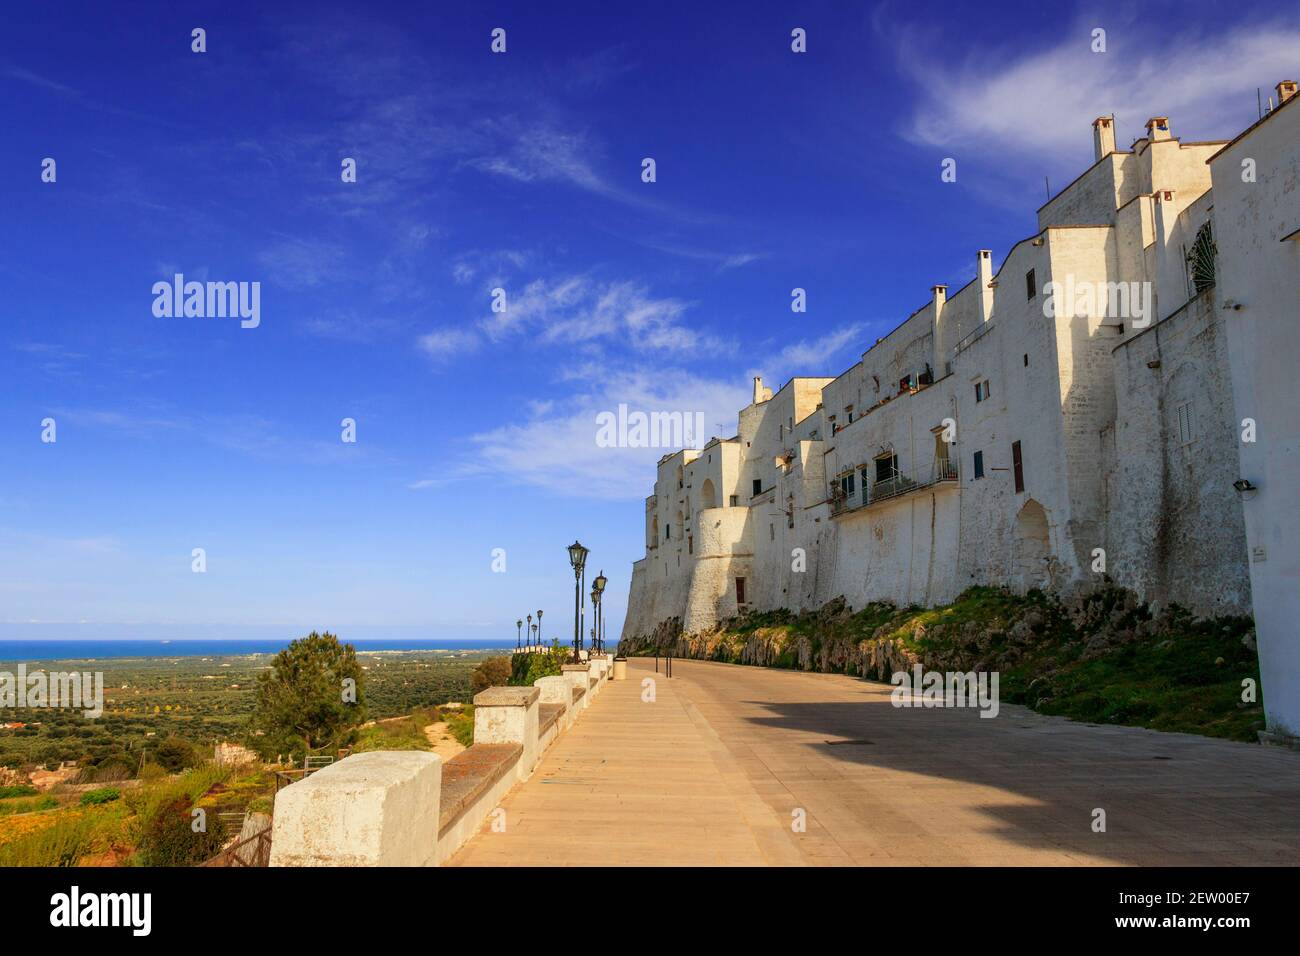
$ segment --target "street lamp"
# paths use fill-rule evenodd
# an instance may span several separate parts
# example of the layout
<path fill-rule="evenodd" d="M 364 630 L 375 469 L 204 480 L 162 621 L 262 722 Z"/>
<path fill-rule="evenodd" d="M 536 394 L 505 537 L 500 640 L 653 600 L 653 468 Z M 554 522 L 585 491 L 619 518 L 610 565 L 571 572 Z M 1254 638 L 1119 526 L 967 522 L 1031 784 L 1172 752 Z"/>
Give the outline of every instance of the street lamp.
<path fill-rule="evenodd" d="M 516 647 L 517 651 L 521 649 L 521 631 L 523 624 L 522 618 L 516 621 L 517 625 L 517 645 Z"/>
<path fill-rule="evenodd" d="M 533 618 L 531 614 L 527 615 L 528 626 L 528 630 L 531 632 L 533 628 L 532 624 Z"/>
<path fill-rule="evenodd" d="M 575 603 L 573 664 L 581 663 L 580 652 L 582 641 L 582 620 L 584 613 L 582 600 L 585 583 L 585 562 L 590 550 L 583 546 L 575 539 L 574 543 L 567 548 L 571 564 L 575 574 Z"/>
<path fill-rule="evenodd" d="M 601 597 L 607 583 L 607 579 L 603 574 L 603 569 L 593 581 L 593 589 L 592 596 L 596 619 L 594 647 L 597 653 L 604 653 L 603 638 L 603 612 L 601 608 Z"/>
<path fill-rule="evenodd" d="M 540 608 L 537 612 L 538 640 L 539 649 L 541 640 L 540 636 L 540 632 L 543 612 Z"/>

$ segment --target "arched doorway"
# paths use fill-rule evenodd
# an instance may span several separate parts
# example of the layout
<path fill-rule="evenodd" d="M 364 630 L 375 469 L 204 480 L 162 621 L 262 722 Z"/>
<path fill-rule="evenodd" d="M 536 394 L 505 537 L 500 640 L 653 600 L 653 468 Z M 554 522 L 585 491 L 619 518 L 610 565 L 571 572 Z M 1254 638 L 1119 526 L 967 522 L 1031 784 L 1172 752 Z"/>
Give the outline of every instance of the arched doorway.
<path fill-rule="evenodd" d="M 715 488 L 711 479 L 705 479 L 701 488 L 701 509 L 708 509 L 717 507 Z"/>
<path fill-rule="evenodd" d="M 1030 499 L 1022 507 L 1016 519 L 1015 544 L 1015 565 L 1014 570 L 1019 588 L 1022 593 L 1035 588 L 1044 589 L 1051 585 L 1050 561 L 1051 557 L 1050 530 L 1046 511 L 1036 500 Z"/>

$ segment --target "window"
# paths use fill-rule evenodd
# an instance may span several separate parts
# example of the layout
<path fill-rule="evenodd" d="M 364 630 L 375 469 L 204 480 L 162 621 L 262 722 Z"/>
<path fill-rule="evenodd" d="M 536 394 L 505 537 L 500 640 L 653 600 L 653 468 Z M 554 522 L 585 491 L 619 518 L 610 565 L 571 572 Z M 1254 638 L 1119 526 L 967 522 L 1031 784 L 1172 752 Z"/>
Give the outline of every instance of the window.
<path fill-rule="evenodd" d="M 984 476 L 984 464 L 982 451 L 975 451 L 973 458 L 973 479 L 982 479 Z"/>
<path fill-rule="evenodd" d="M 1017 441 L 1012 443 L 1013 474 L 1014 473 L 1015 490 L 1018 494 L 1025 490 L 1021 446 L 1021 442 Z"/>
<path fill-rule="evenodd" d="M 761 479 L 753 479 L 752 484 L 752 495 L 756 496 L 762 493 L 762 484 Z"/>
<path fill-rule="evenodd" d="M 1191 400 L 1178 404 L 1176 409 L 1179 439 L 1181 445 L 1189 444 L 1196 439 L 1196 430 L 1193 404 Z"/>
<path fill-rule="evenodd" d="M 666 523 L 665 528 L 665 540 L 669 540 L 671 537 L 671 525 Z"/>
<path fill-rule="evenodd" d="M 1198 294 L 1215 285 L 1216 277 L 1215 261 L 1217 249 L 1213 236 L 1211 223 L 1207 221 L 1199 229 L 1194 239 L 1192 249 L 1186 254 L 1187 272 L 1195 294 Z"/>
<path fill-rule="evenodd" d="M 688 554 L 693 554 L 693 535 L 688 535 Z"/>
<path fill-rule="evenodd" d="M 1023 363 L 1024 367 L 1028 367 L 1029 362 L 1028 359 L 1029 358 L 1026 352 L 1023 356 Z"/>
<path fill-rule="evenodd" d="M 785 428 L 784 423 L 779 425 L 779 440 L 783 440 L 784 436 Z"/>
<path fill-rule="evenodd" d="M 975 399 L 977 403 L 987 400 L 990 396 L 990 382 L 987 380 L 983 380 L 975 384 Z"/>
<path fill-rule="evenodd" d="M 1026 283 L 1027 299 L 1032 300 L 1037 294 L 1036 278 L 1034 269 L 1030 269 L 1026 274 Z"/>
<path fill-rule="evenodd" d="M 886 455 L 875 459 L 875 482 L 880 482 L 889 481 L 897 475 L 897 455 Z"/>
<path fill-rule="evenodd" d="M 732 508 L 738 506 L 738 495 L 729 495 L 729 504 Z"/>
<path fill-rule="evenodd" d="M 745 585 L 746 579 L 742 577 L 735 578 L 736 588 L 736 598 L 738 606 L 746 603 Z"/>
<path fill-rule="evenodd" d="M 769 523 L 770 540 L 772 541 L 776 540 L 775 539 L 774 523 Z"/>
<path fill-rule="evenodd" d="M 840 480 L 841 488 L 846 498 L 854 495 L 855 491 L 855 476 L 853 471 L 841 476 Z"/>
<path fill-rule="evenodd" d="M 862 467 L 859 474 L 864 501 L 864 504 L 870 485 L 870 469 L 866 467 Z"/>

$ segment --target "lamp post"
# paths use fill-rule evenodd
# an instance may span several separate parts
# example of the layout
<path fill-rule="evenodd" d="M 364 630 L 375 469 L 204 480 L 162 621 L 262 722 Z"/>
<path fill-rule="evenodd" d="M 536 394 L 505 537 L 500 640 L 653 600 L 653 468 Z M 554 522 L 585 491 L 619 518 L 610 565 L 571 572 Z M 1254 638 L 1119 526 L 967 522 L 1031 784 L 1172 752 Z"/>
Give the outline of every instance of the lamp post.
<path fill-rule="evenodd" d="M 574 543 L 567 548 L 571 565 L 575 574 L 575 595 L 573 663 L 581 663 L 580 651 L 582 642 L 582 631 L 584 611 L 582 598 L 585 585 L 585 562 L 590 550 L 583 546 L 575 539 Z"/>
<path fill-rule="evenodd" d="M 529 614 L 525 617 L 527 617 L 528 627 L 527 629 L 531 632 L 533 628 L 532 624 L 533 618 L 531 614 Z"/>
<path fill-rule="evenodd" d="M 539 624 L 533 624 L 532 627 L 533 637 L 533 641 L 532 646 L 534 650 L 538 647 L 537 635 L 539 628 Z"/>
<path fill-rule="evenodd" d="M 601 598 L 607 582 L 602 570 L 593 581 L 593 590 L 592 594 L 596 620 L 596 631 L 594 643 L 597 653 L 604 653 L 603 638 L 603 612 L 601 608 Z"/>
<path fill-rule="evenodd" d="M 541 635 L 540 637 L 543 611 L 540 608 L 537 612 L 538 639 L 538 646 L 540 650 Z"/>
<path fill-rule="evenodd" d="M 517 621 L 517 642 L 516 649 L 517 651 L 521 649 L 521 631 L 523 624 L 522 618 Z"/>

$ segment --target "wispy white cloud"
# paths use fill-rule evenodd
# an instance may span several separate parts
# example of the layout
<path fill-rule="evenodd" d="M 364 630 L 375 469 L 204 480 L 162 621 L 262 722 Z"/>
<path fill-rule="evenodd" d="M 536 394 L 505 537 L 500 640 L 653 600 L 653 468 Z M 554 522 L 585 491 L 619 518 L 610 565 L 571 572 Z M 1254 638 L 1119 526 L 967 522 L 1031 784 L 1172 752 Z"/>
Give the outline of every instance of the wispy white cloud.
<path fill-rule="evenodd" d="M 686 323 L 685 317 L 692 304 L 678 298 L 653 295 L 643 284 L 628 280 L 602 282 L 581 274 L 530 280 L 517 292 L 506 286 L 505 311 L 488 313 L 471 328 L 443 327 L 424 334 L 417 339 L 417 348 L 434 357 L 444 358 L 476 351 L 485 340 L 498 344 L 525 336 L 530 344 L 546 346 L 575 345 L 609 346 L 616 349 L 665 354 L 685 354 L 696 350 L 729 351 L 730 347 L 719 339 Z M 485 289 L 484 302 L 490 301 Z"/>
<path fill-rule="evenodd" d="M 657 459 L 672 448 L 633 448 L 601 447 L 597 442 L 599 413 L 616 413 L 621 402 L 631 411 L 703 414 L 706 430 L 721 437 L 734 433 L 736 412 L 748 399 L 745 388 L 696 376 L 680 369 L 622 370 L 584 376 L 593 388 L 560 401 L 530 420 L 510 424 L 474 435 L 475 461 L 483 471 L 567 496 L 624 500 L 643 497 L 647 475 L 652 475 Z"/>
<path fill-rule="evenodd" d="M 262 267 L 268 270 L 270 279 L 277 284 L 292 289 L 314 288 L 344 278 L 348 271 L 348 259 L 342 247 L 324 240 L 296 238 L 284 238 L 258 253 L 258 260 Z"/>
<path fill-rule="evenodd" d="M 445 328 L 422 334 L 417 341 L 418 348 L 427 355 L 436 360 L 443 361 L 465 353 L 475 351 L 480 343 L 478 336 L 472 330 L 455 328 Z"/>
<path fill-rule="evenodd" d="M 833 360 L 844 355 L 850 348 L 859 353 L 865 350 L 869 343 L 864 343 L 862 338 L 864 327 L 863 323 L 854 323 L 833 329 L 819 337 L 797 341 L 784 347 L 766 363 L 763 369 L 755 369 L 753 374 L 764 373 L 774 381 L 782 381 L 796 375 L 819 377 L 838 374 L 843 369 L 837 369 L 831 364 Z"/>
<path fill-rule="evenodd" d="M 608 448 L 597 445 L 597 415 L 603 412 L 616 413 L 619 405 L 626 404 L 629 412 L 702 414 L 706 432 L 692 444 L 703 444 L 710 436 L 727 437 L 736 433 L 738 411 L 749 403 L 748 375 L 738 374 L 721 379 L 695 374 L 681 367 L 626 360 L 613 366 L 578 365 L 566 380 L 578 387 L 573 393 L 532 405 L 530 418 L 473 435 L 476 454 L 459 465 L 460 475 L 492 474 L 560 494 L 624 500 L 640 498 L 660 456 L 674 448 Z M 837 371 L 827 364 L 836 357 L 864 349 L 862 324 L 851 324 L 788 346 L 762 361 L 758 370 L 772 381 L 783 381 L 791 375 L 832 375 Z"/>
<path fill-rule="evenodd" d="M 915 142 L 953 150 L 987 151 L 991 160 L 1013 164 L 1029 159 L 1079 160 L 1091 158 L 1091 123 L 1097 116 L 1116 114 L 1122 148 L 1143 134 L 1143 123 L 1152 116 L 1169 116 L 1176 135 L 1197 140 L 1229 138 L 1256 119 L 1255 88 L 1268 87 L 1295 72 L 1300 32 L 1291 22 L 1255 22 L 1210 34 L 1189 27 L 1160 33 L 1131 24 L 1121 17 L 1095 17 L 1066 31 L 1055 45 L 1023 55 L 1015 48 L 994 51 L 983 46 L 966 61 L 955 61 L 933 35 L 932 25 L 877 24 L 895 46 L 901 67 L 915 79 L 921 97 L 904 131 Z M 1091 31 L 1096 26 L 1108 27 L 1104 54 L 1090 51 Z"/>

